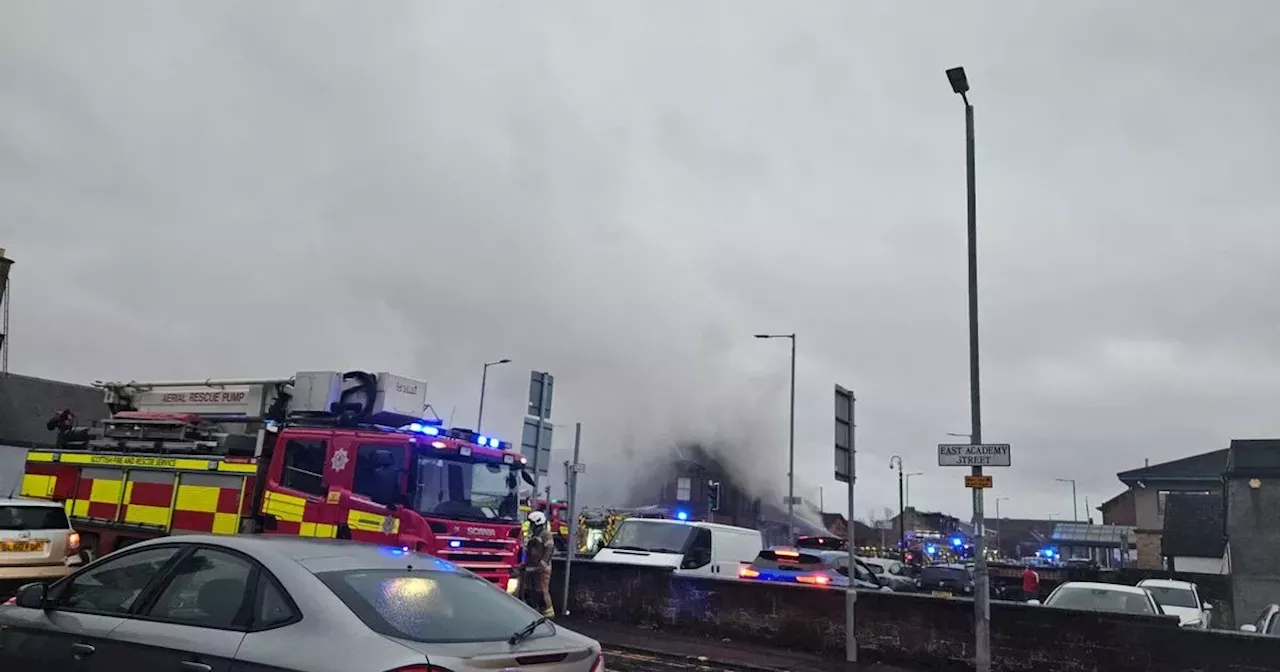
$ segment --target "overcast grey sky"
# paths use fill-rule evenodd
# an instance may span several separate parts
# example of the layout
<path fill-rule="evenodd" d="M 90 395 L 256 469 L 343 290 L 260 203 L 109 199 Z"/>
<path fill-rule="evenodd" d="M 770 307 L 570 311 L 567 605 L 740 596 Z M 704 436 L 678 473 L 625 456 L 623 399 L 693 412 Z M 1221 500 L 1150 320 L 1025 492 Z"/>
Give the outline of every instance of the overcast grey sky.
<path fill-rule="evenodd" d="M 799 332 L 798 476 L 839 510 L 844 496 L 831 478 L 831 384 L 853 387 L 859 395 L 859 515 L 897 499 L 888 458 L 898 452 L 914 472 L 913 503 L 963 514 L 969 505 L 959 471 L 937 469 L 934 444 L 968 428 L 962 107 L 942 71 L 966 65 L 977 107 L 985 438 L 1014 444 L 1014 467 L 994 473 L 1004 515 L 1070 517 L 1070 477 L 1095 506 L 1121 490 L 1116 471 L 1225 446 L 1232 437 L 1280 436 L 1280 309 L 1276 302 L 1280 92 L 1280 8 L 1273 2 L 1002 2 L 932 3 L 687 1 L 607 2 L 28 2 L 0 4 L 0 242 L 15 259 L 11 369 L 64 380 L 282 375 L 313 367 L 387 370 L 428 379 L 432 404 L 460 424 L 473 424 L 482 360 L 512 357 L 517 363 L 491 371 L 486 426 L 516 438 L 530 367 L 557 375 L 555 420 L 584 422 L 587 498 L 602 503 L 645 457 L 679 437 L 732 440 L 754 477 L 780 486 L 786 468 L 787 344 L 752 340 L 755 331 Z"/>

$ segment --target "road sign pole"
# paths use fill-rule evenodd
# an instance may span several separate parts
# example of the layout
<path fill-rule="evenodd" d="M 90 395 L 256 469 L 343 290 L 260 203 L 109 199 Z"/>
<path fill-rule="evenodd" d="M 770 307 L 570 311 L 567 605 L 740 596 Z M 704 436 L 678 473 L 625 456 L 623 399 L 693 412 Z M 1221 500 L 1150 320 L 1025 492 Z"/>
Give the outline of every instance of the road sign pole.
<path fill-rule="evenodd" d="M 977 245 L 976 190 L 974 108 L 965 98 L 968 273 L 969 340 L 971 427 L 970 443 L 976 445 L 982 444 L 980 388 Z M 973 528 L 976 539 L 975 550 L 974 613 L 975 621 L 975 672 L 989 672 L 991 665 L 989 579 L 985 551 L 984 508 L 984 489 L 973 489 Z M 983 471 L 981 466 L 973 466 L 972 474 L 980 477 Z"/>
<path fill-rule="evenodd" d="M 847 500 L 846 535 L 848 558 L 849 581 L 845 591 L 846 617 L 845 621 L 846 639 L 846 662 L 857 662 L 857 643 L 855 625 L 855 607 L 857 596 L 854 581 L 856 576 L 855 499 L 856 464 L 854 411 L 855 397 L 853 392 L 836 384 L 834 399 L 835 412 L 834 423 L 835 428 L 834 447 L 835 479 L 847 483 Z"/>
<path fill-rule="evenodd" d="M 576 501 L 577 479 L 580 468 L 580 444 L 582 425 L 579 421 L 575 426 L 575 433 L 573 455 L 573 462 L 569 469 L 567 490 L 568 504 L 567 520 L 569 528 L 565 569 L 562 585 L 563 593 L 561 605 L 562 613 L 566 616 L 570 614 L 569 602 L 571 569 L 575 556 L 577 541 Z"/>
<path fill-rule="evenodd" d="M 848 562 L 849 579 L 846 591 L 845 609 L 846 613 L 845 625 L 846 631 L 846 662 L 857 662 L 858 657 L 855 624 L 855 606 L 857 597 L 854 579 L 856 575 L 855 500 L 856 463 L 854 406 L 856 401 L 852 391 L 849 396 L 848 408 L 849 416 L 848 487 L 848 503 L 846 520 L 847 524 Z"/>

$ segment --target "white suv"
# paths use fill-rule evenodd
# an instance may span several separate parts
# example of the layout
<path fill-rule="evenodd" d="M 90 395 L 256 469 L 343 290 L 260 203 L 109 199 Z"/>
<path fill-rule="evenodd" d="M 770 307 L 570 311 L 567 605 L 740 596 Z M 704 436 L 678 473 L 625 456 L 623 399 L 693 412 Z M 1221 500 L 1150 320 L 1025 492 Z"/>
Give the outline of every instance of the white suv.
<path fill-rule="evenodd" d="M 0 499 L 0 593 L 8 593 L 26 583 L 53 581 L 69 574 L 82 563 L 80 552 L 80 535 L 72 529 L 62 504 L 43 500 L 13 499 Z"/>

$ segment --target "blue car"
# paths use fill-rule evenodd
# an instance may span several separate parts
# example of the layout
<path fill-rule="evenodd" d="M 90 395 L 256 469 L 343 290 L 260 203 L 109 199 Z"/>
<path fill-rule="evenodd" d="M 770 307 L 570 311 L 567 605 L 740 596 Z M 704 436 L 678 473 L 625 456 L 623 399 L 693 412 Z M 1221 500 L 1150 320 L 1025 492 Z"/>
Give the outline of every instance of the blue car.
<path fill-rule="evenodd" d="M 849 556 L 847 552 L 811 549 L 799 549 L 788 547 L 776 547 L 760 552 L 752 563 L 739 571 L 739 578 L 743 580 L 793 583 L 823 588 L 847 588 L 850 582 L 848 567 Z M 856 589 L 887 590 L 867 566 L 856 560 L 856 568 L 852 583 Z"/>

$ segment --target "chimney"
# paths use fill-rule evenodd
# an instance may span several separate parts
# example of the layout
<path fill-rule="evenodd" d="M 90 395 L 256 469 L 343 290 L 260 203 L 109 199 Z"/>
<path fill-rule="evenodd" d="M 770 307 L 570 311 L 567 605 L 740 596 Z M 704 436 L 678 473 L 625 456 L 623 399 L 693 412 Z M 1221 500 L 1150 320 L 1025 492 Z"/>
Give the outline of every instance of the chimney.
<path fill-rule="evenodd" d="M 1148 467 L 1150 466 L 1149 459 L 1150 458 L 1144 458 L 1144 468 Z"/>

